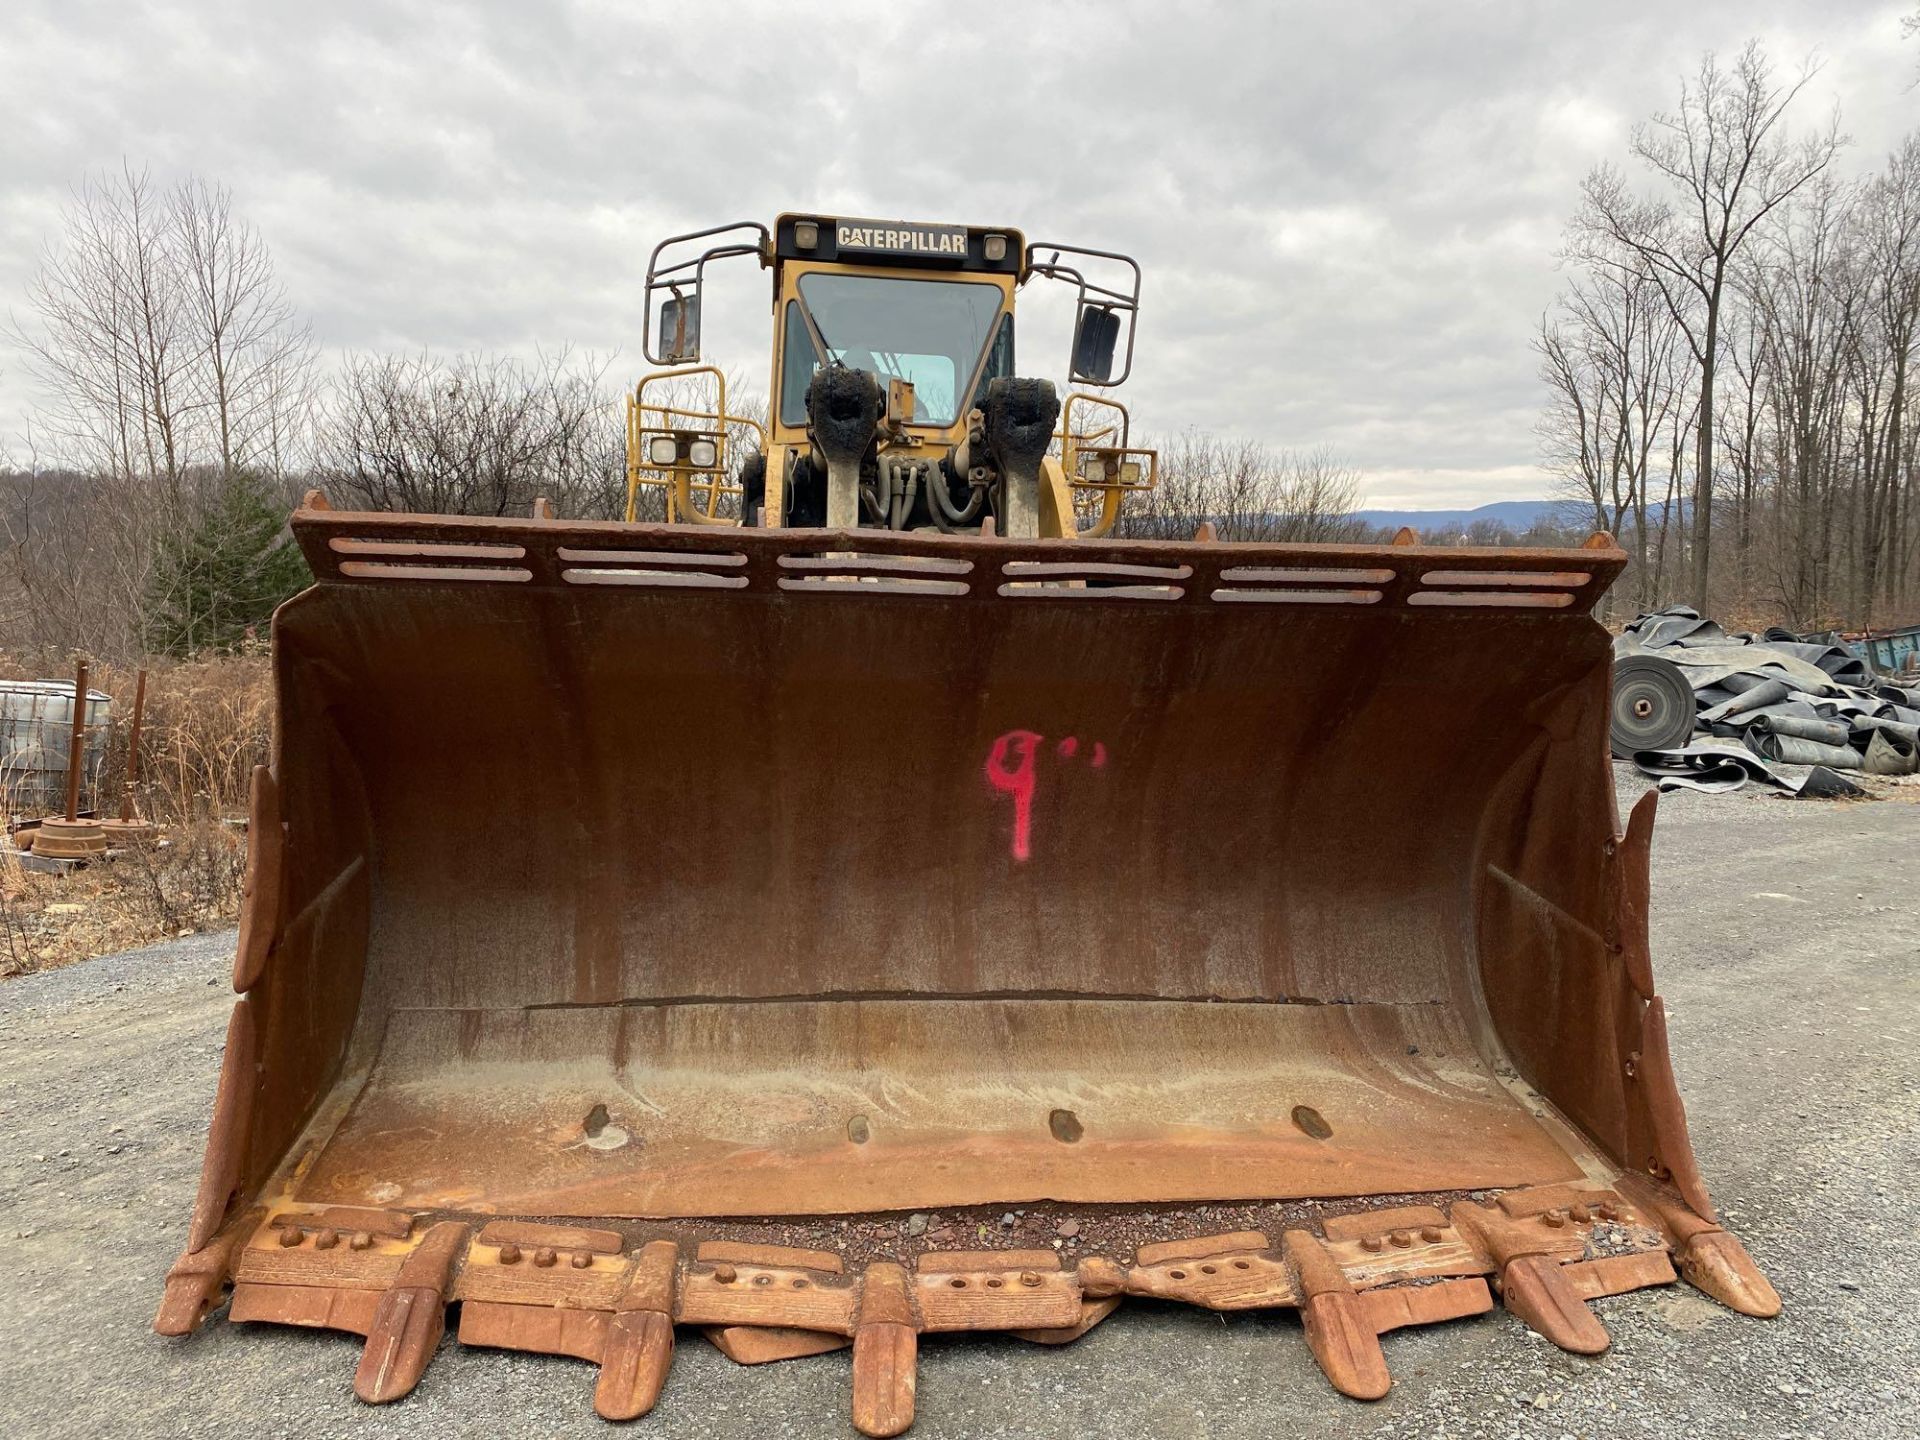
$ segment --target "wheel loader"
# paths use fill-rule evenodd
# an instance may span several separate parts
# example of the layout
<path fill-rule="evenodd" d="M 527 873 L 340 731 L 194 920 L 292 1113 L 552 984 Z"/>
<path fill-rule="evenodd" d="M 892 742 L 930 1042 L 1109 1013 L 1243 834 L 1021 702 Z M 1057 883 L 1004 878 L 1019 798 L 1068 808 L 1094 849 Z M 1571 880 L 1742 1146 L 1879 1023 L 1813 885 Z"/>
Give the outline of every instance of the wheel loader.
<path fill-rule="evenodd" d="M 1589 1301 L 1682 1277 L 1739 1312 L 1771 1316 L 1779 1299 L 1716 1213 L 1691 1148 L 1647 944 L 1653 794 L 1619 824 L 1608 762 L 1610 642 L 1590 611 L 1626 561 L 1606 535 L 1565 551 L 1221 542 L 1212 532 L 1114 539 L 1115 520 L 1155 478 L 1109 390 L 1131 369 L 1140 272 L 1125 256 L 1028 242 L 1017 230 L 792 215 L 667 241 L 648 264 L 645 352 L 661 366 L 628 397 L 629 521 L 352 513 L 311 495 L 291 520 L 316 581 L 274 618 L 274 761 L 256 773 L 234 1007 L 185 1252 L 168 1275 L 155 1329 L 187 1334 L 230 1293 L 229 1319 L 333 1328 L 365 1337 L 354 1391 L 377 1404 L 414 1389 L 455 1313 L 461 1343 L 571 1356 L 598 1366 L 593 1404 L 609 1420 L 644 1414 L 666 1388 L 677 1331 L 697 1330 L 743 1364 L 851 1348 L 852 1424 L 875 1437 L 912 1424 L 921 1336 L 975 1330 L 1070 1342 L 1134 1296 L 1224 1311 L 1290 1308 L 1327 1379 L 1349 1397 L 1380 1398 L 1391 1384 L 1382 1335 L 1494 1309 L 1580 1355 L 1609 1345 Z M 750 259 L 771 273 L 773 356 L 765 419 L 735 412 L 721 371 L 700 365 L 700 302 L 708 268 Z M 1074 289 L 1068 400 L 1015 363 L 1014 304 L 1035 279 Z"/>

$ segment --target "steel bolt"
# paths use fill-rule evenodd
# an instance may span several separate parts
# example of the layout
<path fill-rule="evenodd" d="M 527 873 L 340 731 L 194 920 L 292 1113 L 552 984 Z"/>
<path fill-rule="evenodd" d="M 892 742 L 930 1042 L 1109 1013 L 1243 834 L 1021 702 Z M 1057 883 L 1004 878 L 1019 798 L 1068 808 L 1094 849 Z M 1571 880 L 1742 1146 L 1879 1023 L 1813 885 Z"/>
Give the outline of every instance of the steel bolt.
<path fill-rule="evenodd" d="M 372 1236 L 365 1232 L 353 1232 L 349 1238 L 349 1246 L 351 1250 L 360 1251 L 368 1249 L 372 1242 Z"/>
<path fill-rule="evenodd" d="M 1602 1204 L 1595 1210 L 1600 1220 L 1610 1222 L 1617 1218 L 1618 1212 L 1615 1207 L 1609 1204 Z"/>
<path fill-rule="evenodd" d="M 731 1284 L 737 1277 L 737 1273 L 731 1265 L 720 1264 L 715 1266 L 713 1276 L 716 1281 L 723 1284 Z"/>
<path fill-rule="evenodd" d="M 1574 1205 L 1569 1212 L 1570 1219 L 1578 1223 L 1587 1223 L 1592 1217 L 1592 1211 L 1585 1205 Z"/>
<path fill-rule="evenodd" d="M 339 1238 L 337 1232 L 330 1228 L 324 1228 L 315 1233 L 315 1248 L 324 1251 L 334 1248 Z"/>
<path fill-rule="evenodd" d="M 1442 1239 L 1442 1231 L 1436 1227 L 1429 1226 L 1422 1229 L 1420 1238 L 1425 1242 L 1431 1244 L 1439 1243 Z"/>
<path fill-rule="evenodd" d="M 1541 1218 L 1545 1224 L 1552 1228 L 1562 1228 L 1567 1222 L 1567 1212 L 1557 1209 L 1545 1211 Z"/>
<path fill-rule="evenodd" d="M 1396 1248 L 1409 1248 L 1413 1243 L 1413 1236 L 1406 1230 L 1394 1230 L 1389 1238 L 1392 1245 Z"/>
<path fill-rule="evenodd" d="M 518 1263 L 522 1257 L 522 1252 L 516 1244 L 506 1243 L 499 1247 L 498 1258 L 503 1265 L 512 1265 Z"/>
<path fill-rule="evenodd" d="M 551 1247 L 540 1247 L 534 1252 L 533 1263 L 538 1267 L 545 1268 L 552 1267 L 556 1262 L 556 1253 Z"/>
<path fill-rule="evenodd" d="M 584 1250 L 572 1252 L 570 1263 L 573 1268 L 580 1269 L 589 1268 L 593 1262 L 591 1253 Z"/>
<path fill-rule="evenodd" d="M 1380 1235 L 1368 1235 L 1361 1240 L 1362 1248 L 1370 1253 L 1378 1253 L 1384 1249 L 1385 1242 Z"/>
<path fill-rule="evenodd" d="M 1028 1287 L 1037 1287 L 1041 1282 L 1040 1275 L 1031 1271 L 1022 1271 L 1018 1279 L 1022 1285 Z"/>
<path fill-rule="evenodd" d="M 278 1240 L 279 1245 L 285 1248 L 297 1247 L 302 1243 L 303 1233 L 298 1227 L 288 1226 L 280 1230 Z"/>

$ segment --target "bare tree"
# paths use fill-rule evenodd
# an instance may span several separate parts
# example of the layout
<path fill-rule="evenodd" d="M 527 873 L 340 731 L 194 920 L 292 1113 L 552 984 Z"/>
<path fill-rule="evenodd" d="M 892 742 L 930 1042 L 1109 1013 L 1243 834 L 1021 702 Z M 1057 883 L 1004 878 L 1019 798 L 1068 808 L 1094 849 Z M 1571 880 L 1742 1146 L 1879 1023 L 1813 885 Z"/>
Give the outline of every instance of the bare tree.
<path fill-rule="evenodd" d="M 116 175 L 89 178 L 76 192 L 28 290 L 34 320 L 7 327 L 41 390 L 40 426 L 66 465 L 146 483 L 170 510 L 187 505 L 195 472 L 221 480 L 240 469 L 276 474 L 298 463 L 313 360 L 311 335 L 294 314 L 259 231 L 233 213 L 230 193 L 191 177 L 163 191 L 145 172 L 126 168 Z"/>
<path fill-rule="evenodd" d="M 1907 533 L 1915 528 L 1913 430 L 1908 419 L 1915 379 L 1916 350 L 1920 347 L 1920 134 L 1910 135 L 1879 176 L 1867 186 L 1858 207 L 1861 257 L 1867 286 L 1863 378 L 1877 372 L 1885 376 L 1884 400 L 1869 428 L 1870 454 L 1867 468 L 1860 603 L 1863 618 L 1870 618 L 1876 601 L 1903 597 L 1913 573 Z"/>
<path fill-rule="evenodd" d="M 1550 396 L 1539 425 L 1544 455 L 1567 489 L 1591 514 L 1593 528 L 1614 534 L 1633 547 L 1640 603 L 1650 604 L 1649 486 L 1661 430 L 1684 395 L 1673 364 L 1679 348 L 1679 327 L 1646 266 L 1603 267 L 1572 279 L 1534 341 Z"/>
<path fill-rule="evenodd" d="M 577 362 L 565 351 L 526 363 L 503 357 L 351 356 L 346 361 L 322 410 L 316 475 L 369 508 L 427 513 L 504 515 L 526 513 L 535 497 L 549 497 L 569 515 L 616 516 L 625 510 L 624 432 L 617 405 L 600 386 L 605 366 L 587 357 Z"/>
<path fill-rule="evenodd" d="M 162 188 L 145 172 L 125 167 L 117 174 L 90 178 L 76 191 L 29 287 L 30 316 L 6 326 L 41 393 L 35 428 L 48 453 L 9 479 L 4 506 L 6 572 L 0 578 L 35 644 L 84 643 L 97 653 L 118 657 L 138 648 L 141 600 L 157 544 L 188 531 L 238 483 L 278 483 L 303 460 L 314 351 L 310 337 L 293 312 L 259 233 L 234 215 L 227 191 L 192 179 Z"/>
<path fill-rule="evenodd" d="M 126 168 L 119 175 L 89 179 L 76 192 L 66 211 L 61 239 L 47 248 L 27 294 L 39 325 L 31 331 L 12 321 L 10 330 L 44 396 L 40 427 L 77 463 L 126 477 L 154 477 L 171 498 L 178 498 L 184 470 L 189 348 L 182 336 L 182 302 L 177 253 L 170 244 L 168 210 L 146 173 Z"/>
<path fill-rule="evenodd" d="M 1764 392 L 1772 426 L 1771 449 L 1777 479 L 1772 513 L 1775 596 L 1792 624 L 1824 618 L 1831 602 L 1838 512 L 1848 493 L 1842 474 L 1850 436 L 1847 383 L 1855 352 L 1862 299 L 1847 216 L 1854 192 L 1850 186 L 1824 178 L 1799 202 L 1781 207 L 1762 233 L 1760 247 L 1738 281 L 1762 329 L 1764 352 Z"/>
<path fill-rule="evenodd" d="M 1698 606 L 1708 605 L 1714 492 L 1715 395 L 1724 307 L 1733 263 L 1759 223 L 1829 165 L 1842 142 L 1836 119 L 1823 130 L 1791 143 L 1780 134 L 1785 114 L 1815 72 L 1808 64 L 1791 84 L 1775 84 L 1767 56 L 1757 42 L 1749 42 L 1729 71 L 1708 53 L 1692 83 L 1683 83 L 1678 107 L 1635 129 L 1632 155 L 1660 181 L 1664 193 L 1643 197 L 1612 166 L 1600 166 L 1587 178 L 1575 231 L 1581 254 L 1595 264 L 1644 266 L 1658 285 L 1698 367 L 1693 496 L 1692 596 Z"/>
<path fill-rule="evenodd" d="M 1229 439 L 1189 429 L 1161 446 L 1160 476 L 1156 487 L 1125 508 L 1116 531 L 1131 538 L 1190 538 L 1201 521 L 1213 523 L 1221 539 L 1273 543 L 1355 540 L 1363 527 L 1351 518 L 1358 501 L 1359 474 L 1326 449 L 1275 451 L 1257 441 Z"/>
<path fill-rule="evenodd" d="M 314 353 L 310 327 L 295 314 L 276 275 L 266 246 L 257 229 L 233 215 L 229 191 L 190 177 L 169 195 L 169 217 L 177 258 L 182 336 L 193 352 L 189 376 L 196 421 L 206 434 L 205 454 L 226 477 L 240 470 L 279 475 L 299 459 L 311 391 Z"/>

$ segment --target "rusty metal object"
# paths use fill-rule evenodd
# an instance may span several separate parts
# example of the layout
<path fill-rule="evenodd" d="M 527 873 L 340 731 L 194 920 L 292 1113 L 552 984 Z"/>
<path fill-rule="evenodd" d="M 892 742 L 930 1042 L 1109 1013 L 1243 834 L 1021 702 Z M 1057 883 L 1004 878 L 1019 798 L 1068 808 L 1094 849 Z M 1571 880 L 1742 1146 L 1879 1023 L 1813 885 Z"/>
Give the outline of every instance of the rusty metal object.
<path fill-rule="evenodd" d="M 457 1266 L 464 1256 L 470 1228 L 457 1222 L 443 1222 L 430 1227 L 415 1250 L 403 1262 L 391 1288 L 381 1296 L 374 1311 L 354 1383 L 355 1394 L 366 1403 L 387 1403 L 411 1392 L 436 1349 L 444 1329 L 446 1301 Z"/>
<path fill-rule="evenodd" d="M 462 1341 L 572 1355 L 600 1365 L 600 1413 L 639 1414 L 661 1393 L 675 1324 L 699 1326 L 743 1364 L 854 1345 L 854 1418 L 865 1434 L 896 1434 L 912 1421 L 919 1336 L 975 1328 L 1065 1342 L 1133 1295 L 1221 1309 L 1300 1308 L 1319 1364 L 1346 1394 L 1385 1393 L 1388 1331 L 1486 1310 L 1493 1300 L 1570 1350 L 1605 1348 L 1590 1299 L 1683 1276 L 1737 1308 L 1766 1315 L 1779 1300 L 1714 1215 L 1689 1146 L 1645 938 L 1651 799 L 1618 835 L 1606 757 L 1610 646 L 1587 613 L 1625 561 L 1614 547 L 1545 551 L 1112 542 L 361 515 L 307 506 L 293 525 L 319 583 L 276 617 L 277 759 L 253 797 L 262 859 L 236 975 L 253 1039 L 231 1042 L 192 1249 L 249 1203 L 272 1210 L 235 1262 L 248 1316 L 369 1332 L 363 1395 L 390 1400 L 416 1381 L 441 1305 L 460 1300 Z M 1076 1208 L 1288 1199 L 1319 1220 L 1128 1247 L 796 1251 L 741 1235 L 765 1215 L 873 1216 L 1048 1200 Z"/>
<path fill-rule="evenodd" d="M 248 835 L 249 841 L 243 891 L 242 915 L 236 946 L 233 988 L 242 995 L 254 987 L 265 967 L 269 950 L 282 923 L 284 831 L 276 783 L 268 765 L 255 766 L 250 778 Z"/>
<path fill-rule="evenodd" d="M 139 781 L 148 672 L 143 668 L 137 672 L 136 689 L 130 725 L 127 766 L 118 818 L 104 819 L 99 822 L 111 846 L 146 843 L 154 839 L 157 833 L 156 826 L 136 813 L 136 794 Z"/>
<path fill-rule="evenodd" d="M 85 736 L 89 666 L 85 659 L 77 663 L 72 709 L 64 817 L 68 824 L 77 821 L 84 766 Z"/>
<path fill-rule="evenodd" d="M 65 819 L 58 817 L 48 817 L 40 822 L 33 834 L 31 852 L 44 858 L 83 860 L 103 854 L 110 848 L 107 834 L 101 823 L 91 819 Z"/>
<path fill-rule="evenodd" d="M 89 665 L 84 659 L 77 664 L 63 816 L 43 818 L 34 834 L 32 848 L 34 855 L 57 859 L 87 859 L 103 853 L 109 848 L 107 835 L 97 820 L 80 818 L 79 807 L 84 767 Z"/>

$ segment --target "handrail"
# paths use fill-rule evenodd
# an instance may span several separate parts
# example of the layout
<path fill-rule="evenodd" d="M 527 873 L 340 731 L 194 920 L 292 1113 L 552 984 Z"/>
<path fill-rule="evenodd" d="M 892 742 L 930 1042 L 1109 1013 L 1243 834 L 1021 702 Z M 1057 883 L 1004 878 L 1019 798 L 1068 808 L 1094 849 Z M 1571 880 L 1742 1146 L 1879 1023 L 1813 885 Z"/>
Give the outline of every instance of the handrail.
<path fill-rule="evenodd" d="M 626 401 L 627 483 L 626 521 L 636 521 L 638 487 L 643 484 L 662 486 L 666 491 L 666 517 L 670 524 L 683 518 L 696 524 L 727 525 L 746 523 L 722 516 L 718 511 L 723 498 L 742 494 L 739 486 L 727 483 L 732 426 L 751 427 L 758 435 L 762 454 L 766 453 L 767 433 L 763 423 L 727 410 L 726 375 L 716 366 L 698 365 L 653 372 L 642 378 Z M 712 376 L 718 400 L 711 410 L 661 402 L 649 403 L 645 397 L 649 387 L 703 375 Z M 671 466 L 655 465 L 648 456 L 648 440 L 661 434 L 675 437 L 679 457 Z M 712 466 L 692 466 L 686 441 L 710 439 L 715 445 L 715 460 Z M 673 426 L 675 418 L 708 422 L 708 427 Z"/>
<path fill-rule="evenodd" d="M 1076 531 L 1081 538 L 1101 538 L 1110 534 L 1119 517 L 1125 493 L 1152 489 L 1157 482 L 1158 453 L 1155 449 L 1130 445 L 1130 412 L 1124 404 L 1108 397 L 1071 391 L 1061 413 L 1061 429 L 1057 437 L 1061 447 L 1062 466 L 1070 487 L 1077 492 L 1097 492 L 1100 496 L 1100 512 L 1089 527 Z M 1075 431 L 1073 417 L 1075 404 L 1118 412 L 1118 419 L 1097 430 Z M 1108 480 L 1088 480 L 1081 470 L 1081 454 L 1099 458 Z M 1128 481 L 1121 478 L 1130 457 L 1144 457 L 1144 478 Z M 1113 436 L 1117 427 L 1119 444 L 1113 446 L 1091 443 Z"/>

